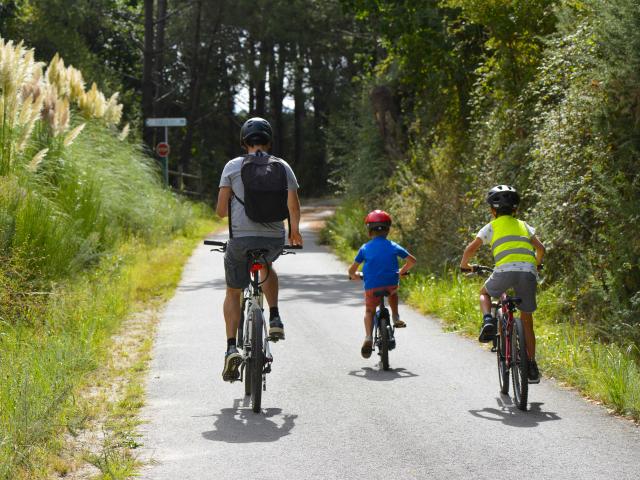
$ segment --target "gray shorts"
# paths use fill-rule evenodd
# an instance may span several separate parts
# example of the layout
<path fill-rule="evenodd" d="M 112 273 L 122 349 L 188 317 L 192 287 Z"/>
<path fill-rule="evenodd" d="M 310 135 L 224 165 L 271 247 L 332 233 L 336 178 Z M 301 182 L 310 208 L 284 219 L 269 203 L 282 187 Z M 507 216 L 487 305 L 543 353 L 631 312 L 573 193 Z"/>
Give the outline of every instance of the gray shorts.
<path fill-rule="evenodd" d="M 535 311 L 537 307 L 536 300 L 537 278 L 533 273 L 520 271 L 508 271 L 504 272 L 494 272 L 486 281 L 484 285 L 487 291 L 492 297 L 499 298 L 505 292 L 511 288 L 515 291 L 515 296 L 519 297 L 523 300 L 518 309 L 524 312 L 531 313 Z"/>
<path fill-rule="evenodd" d="M 284 243 L 284 239 L 280 238 L 258 237 L 236 237 L 228 241 L 224 260 L 226 284 L 231 288 L 242 289 L 247 287 L 250 282 L 250 278 L 247 251 L 253 249 L 265 249 L 269 251 L 264 258 L 269 262 L 273 262 L 280 256 Z"/>

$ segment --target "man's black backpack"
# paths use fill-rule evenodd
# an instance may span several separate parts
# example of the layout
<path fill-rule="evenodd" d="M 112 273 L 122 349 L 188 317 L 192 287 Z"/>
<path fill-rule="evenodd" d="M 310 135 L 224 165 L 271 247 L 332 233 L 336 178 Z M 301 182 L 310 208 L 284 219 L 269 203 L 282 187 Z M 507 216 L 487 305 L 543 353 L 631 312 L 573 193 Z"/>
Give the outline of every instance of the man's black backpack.
<path fill-rule="evenodd" d="M 241 177 L 244 188 L 244 202 L 237 198 L 244 206 L 247 217 L 255 222 L 262 223 L 278 222 L 287 219 L 289 215 L 287 199 L 288 199 L 288 181 L 285 166 L 275 157 L 269 155 L 265 162 L 262 157 L 259 162 L 253 161 L 257 158 L 251 154 L 244 157 L 241 169 Z"/>

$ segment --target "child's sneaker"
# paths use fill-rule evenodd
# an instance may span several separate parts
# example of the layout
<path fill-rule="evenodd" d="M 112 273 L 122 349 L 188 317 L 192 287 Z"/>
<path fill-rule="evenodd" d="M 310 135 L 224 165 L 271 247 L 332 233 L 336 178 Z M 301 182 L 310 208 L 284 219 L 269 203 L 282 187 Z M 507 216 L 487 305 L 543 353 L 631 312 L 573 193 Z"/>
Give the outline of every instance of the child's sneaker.
<path fill-rule="evenodd" d="M 406 323 L 405 322 L 401 320 L 399 316 L 393 318 L 393 322 L 394 328 L 404 328 L 406 327 Z"/>
<path fill-rule="evenodd" d="M 487 343 L 491 341 L 495 337 L 496 333 L 496 319 L 491 316 L 491 314 L 486 314 L 483 318 L 483 323 L 479 337 L 479 341 L 482 343 Z"/>
<path fill-rule="evenodd" d="M 361 350 L 361 354 L 363 358 L 370 358 L 372 351 L 373 341 L 370 339 L 365 339 L 362 346 Z"/>

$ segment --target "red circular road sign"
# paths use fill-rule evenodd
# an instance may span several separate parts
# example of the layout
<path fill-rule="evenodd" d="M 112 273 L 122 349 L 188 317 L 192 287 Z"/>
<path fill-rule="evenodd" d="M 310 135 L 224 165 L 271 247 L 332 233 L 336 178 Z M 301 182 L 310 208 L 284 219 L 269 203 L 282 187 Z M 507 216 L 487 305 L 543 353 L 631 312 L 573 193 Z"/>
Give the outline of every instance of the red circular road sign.
<path fill-rule="evenodd" d="M 161 157 L 168 157 L 170 152 L 170 147 L 168 143 L 164 142 L 161 142 L 156 145 L 156 153 Z"/>

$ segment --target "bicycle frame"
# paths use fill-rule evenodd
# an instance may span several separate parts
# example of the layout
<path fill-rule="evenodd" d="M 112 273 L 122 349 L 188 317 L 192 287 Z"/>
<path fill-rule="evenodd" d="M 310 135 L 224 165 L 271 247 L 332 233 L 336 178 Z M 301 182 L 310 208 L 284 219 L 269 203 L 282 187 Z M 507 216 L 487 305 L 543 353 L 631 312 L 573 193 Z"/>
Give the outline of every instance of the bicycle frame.
<path fill-rule="evenodd" d="M 379 335 L 379 318 L 383 315 L 385 316 L 391 329 L 391 338 L 394 338 L 395 329 L 391 321 L 388 308 L 386 306 L 384 301 L 385 297 L 381 296 L 380 298 L 381 302 L 376 311 L 373 318 L 374 324 L 374 345 L 378 345 Z"/>
<path fill-rule="evenodd" d="M 500 298 L 499 302 L 491 305 L 495 308 L 494 313 L 494 318 L 498 319 L 498 330 L 499 334 L 503 335 L 505 340 L 505 359 L 507 364 L 507 368 L 511 368 L 511 345 L 514 320 L 514 313 L 517 309 L 515 302 L 505 293 L 503 293 Z M 500 311 L 502 315 L 498 316 L 498 311 Z"/>
<path fill-rule="evenodd" d="M 243 362 L 241 368 L 241 381 L 244 381 L 244 370 L 248 361 L 251 357 L 251 343 L 253 328 L 251 323 L 254 316 L 250 314 L 256 309 L 263 310 L 263 306 L 264 298 L 260 280 L 260 271 L 264 268 L 269 268 L 268 264 L 264 258 L 255 257 L 250 259 L 249 266 L 250 276 L 251 278 L 249 286 L 245 290 L 243 296 L 243 303 L 247 313 L 245 317 L 247 325 L 243 325 L 242 318 L 238 330 L 242 332 L 243 344 Z M 263 374 L 270 373 L 270 365 L 273 359 L 270 348 L 266 322 L 263 322 L 264 337 L 263 346 L 266 363 L 263 370 Z"/>

